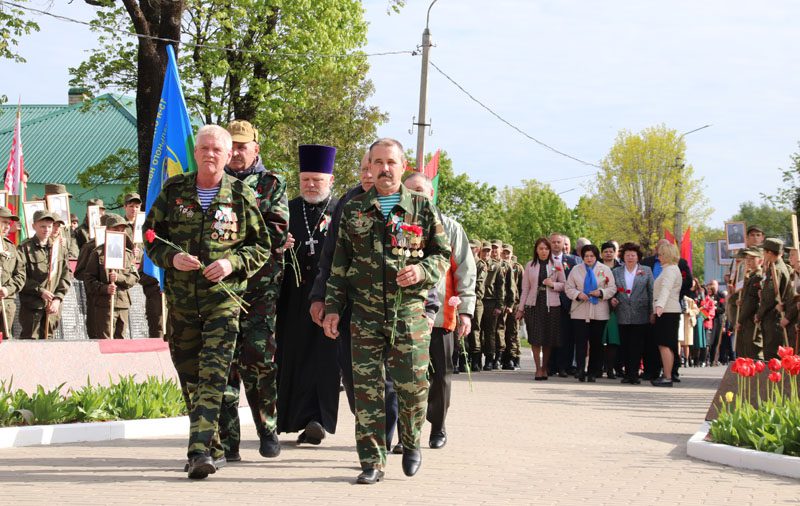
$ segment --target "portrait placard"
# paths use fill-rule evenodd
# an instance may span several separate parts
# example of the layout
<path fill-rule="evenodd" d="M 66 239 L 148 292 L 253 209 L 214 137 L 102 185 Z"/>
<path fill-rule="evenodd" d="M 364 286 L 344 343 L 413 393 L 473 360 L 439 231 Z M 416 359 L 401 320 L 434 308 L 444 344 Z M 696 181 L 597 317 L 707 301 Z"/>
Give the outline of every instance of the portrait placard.
<path fill-rule="evenodd" d="M 98 226 L 94 228 L 95 232 L 95 246 L 99 246 L 103 245 L 105 241 L 106 231 L 106 226 Z"/>
<path fill-rule="evenodd" d="M 731 255 L 731 251 L 728 247 L 727 241 L 723 239 L 717 241 L 718 249 L 718 263 L 721 265 L 732 265 L 733 259 Z"/>
<path fill-rule="evenodd" d="M 69 194 L 63 193 L 65 194 L 56 194 L 46 195 L 45 198 L 48 210 L 63 221 L 64 224 L 70 224 Z"/>
<path fill-rule="evenodd" d="M 733 251 L 745 248 L 746 228 L 745 222 L 741 221 L 735 222 L 725 222 L 725 232 L 728 251 Z"/>
<path fill-rule="evenodd" d="M 51 254 L 49 262 L 49 269 L 48 278 L 52 288 L 52 283 L 57 276 L 58 272 L 59 263 L 61 259 L 61 254 L 62 241 L 57 238 L 52 241 Z"/>
<path fill-rule="evenodd" d="M 143 244 L 143 232 L 142 234 L 143 227 L 146 217 L 146 213 L 142 212 L 138 212 L 135 220 L 134 225 L 133 242 L 136 244 Z"/>
<path fill-rule="evenodd" d="M 0 206 L 4 207 L 8 207 L 8 200 L 7 195 L 8 197 L 8 192 L 4 190 L 0 191 Z"/>
<path fill-rule="evenodd" d="M 101 226 L 100 217 L 100 206 L 87 206 L 87 223 L 89 231 L 89 235 L 90 239 L 95 239 L 95 229 Z"/>
<path fill-rule="evenodd" d="M 105 269 L 125 269 L 125 244 L 126 234 L 122 232 L 107 231 L 105 234 Z"/>
<path fill-rule="evenodd" d="M 38 200 L 34 201 L 27 201 L 23 202 L 23 209 L 28 233 L 28 237 L 32 237 L 35 235 L 35 231 L 33 227 L 34 223 L 34 219 L 33 219 L 35 212 L 42 210 L 46 210 L 47 206 L 45 200 Z"/>

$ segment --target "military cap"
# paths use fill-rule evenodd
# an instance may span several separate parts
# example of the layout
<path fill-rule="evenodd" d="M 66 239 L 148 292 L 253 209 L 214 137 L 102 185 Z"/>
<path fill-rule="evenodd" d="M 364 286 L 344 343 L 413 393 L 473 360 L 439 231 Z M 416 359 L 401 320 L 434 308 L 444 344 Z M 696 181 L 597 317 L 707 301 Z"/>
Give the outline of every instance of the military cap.
<path fill-rule="evenodd" d="M 784 246 L 784 251 L 788 253 L 788 252 L 795 251 L 799 249 L 793 246 Z"/>
<path fill-rule="evenodd" d="M 502 241 L 498 240 L 494 240 L 493 242 L 492 240 L 491 246 L 494 247 L 502 248 L 503 244 Z"/>
<path fill-rule="evenodd" d="M 751 233 L 751 232 L 755 231 L 759 232 L 763 234 L 764 232 L 762 228 L 760 226 L 756 225 L 750 225 L 747 229 L 747 234 Z"/>
<path fill-rule="evenodd" d="M 749 248 L 745 248 L 740 251 L 743 256 L 747 256 L 759 258 L 763 258 L 763 249 L 756 247 L 751 247 Z"/>
<path fill-rule="evenodd" d="M 107 228 L 111 228 L 122 225 L 127 225 L 127 220 L 120 215 L 112 213 L 106 213 L 103 217 L 105 218 L 104 223 Z"/>
<path fill-rule="evenodd" d="M 5 207 L 0 207 L 0 218 L 7 218 L 13 221 L 19 221 L 19 218 L 15 215 L 12 212 L 9 208 Z"/>
<path fill-rule="evenodd" d="M 57 218 L 56 218 L 54 214 L 47 210 L 39 210 L 34 213 L 33 219 L 34 223 L 43 220 L 49 219 L 55 222 Z"/>
<path fill-rule="evenodd" d="M 137 201 L 141 204 L 142 200 L 139 194 L 134 192 L 135 193 L 129 193 L 124 196 L 124 202 L 126 205 L 132 201 Z"/>
<path fill-rule="evenodd" d="M 87 202 L 87 207 L 95 205 L 100 207 L 101 209 L 105 209 L 105 207 L 102 199 L 96 198 L 92 198 L 94 199 L 89 199 Z"/>
<path fill-rule="evenodd" d="M 62 184 L 57 184 L 49 183 L 44 185 L 45 195 L 67 194 L 70 198 L 73 196 L 67 192 L 66 186 Z"/>
<path fill-rule="evenodd" d="M 766 238 L 763 244 L 763 248 L 765 251 L 769 251 L 776 254 L 780 254 L 784 244 L 782 240 L 777 238 Z"/>
<path fill-rule="evenodd" d="M 78 218 L 76 214 L 72 213 L 70 215 L 70 220 L 73 221 L 78 221 Z"/>
<path fill-rule="evenodd" d="M 491 245 L 489 241 L 483 241 L 481 247 L 482 250 L 489 250 L 491 249 Z"/>
<path fill-rule="evenodd" d="M 245 120 L 234 120 L 229 124 L 227 129 L 230 134 L 234 142 L 249 142 L 253 141 L 258 142 L 258 133 L 251 123 Z"/>
<path fill-rule="evenodd" d="M 504 243 L 503 245 L 502 243 L 502 250 L 512 252 L 513 250 L 513 246 L 509 244 Z"/>
<path fill-rule="evenodd" d="M 481 246 L 481 244 L 479 240 L 473 239 L 474 240 L 470 240 L 469 243 L 471 248 L 480 248 Z"/>

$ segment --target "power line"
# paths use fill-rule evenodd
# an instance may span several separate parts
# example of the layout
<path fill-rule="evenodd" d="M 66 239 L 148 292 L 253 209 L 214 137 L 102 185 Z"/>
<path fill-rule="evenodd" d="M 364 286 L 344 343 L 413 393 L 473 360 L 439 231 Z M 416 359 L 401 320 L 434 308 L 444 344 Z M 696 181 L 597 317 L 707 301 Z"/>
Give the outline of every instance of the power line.
<path fill-rule="evenodd" d="M 557 154 L 573 160 L 585 165 L 593 167 L 602 168 L 594 163 L 583 160 L 563 152 L 532 136 L 502 117 L 488 106 L 475 97 L 462 86 L 438 67 L 432 60 L 429 64 L 438 72 L 472 100 L 498 119 L 499 120 L 519 133 L 543 147 Z"/>
<path fill-rule="evenodd" d="M 273 56 L 290 57 L 333 58 L 368 57 L 400 55 L 417 55 L 414 50 L 403 50 L 366 53 L 355 52 L 334 54 L 330 53 L 316 53 L 312 52 L 302 53 L 287 53 L 283 52 L 267 53 L 258 50 L 230 48 L 221 46 L 183 42 L 179 40 L 136 33 L 120 32 L 110 27 L 94 25 L 90 22 L 53 13 L 32 7 L 4 0 L 0 0 L 0 5 L 5 5 L 60 20 L 89 27 L 120 35 L 142 39 L 151 40 L 194 48 L 194 47 L 246 54 L 257 54 Z"/>

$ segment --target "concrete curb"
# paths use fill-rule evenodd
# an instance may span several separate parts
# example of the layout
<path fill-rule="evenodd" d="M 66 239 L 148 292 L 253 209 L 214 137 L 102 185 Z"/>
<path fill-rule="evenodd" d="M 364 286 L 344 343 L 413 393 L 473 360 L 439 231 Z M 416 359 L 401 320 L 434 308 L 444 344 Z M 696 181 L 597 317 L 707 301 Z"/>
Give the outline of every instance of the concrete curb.
<path fill-rule="evenodd" d="M 764 452 L 705 441 L 705 437 L 709 433 L 710 422 L 704 422 L 696 433 L 687 441 L 687 454 L 691 457 L 710 462 L 722 464 L 733 467 L 759 471 L 797 479 L 800 478 L 800 457 L 796 457 Z"/>
<path fill-rule="evenodd" d="M 103 422 L 62 424 L 0 428 L 0 448 L 7 448 L 70 443 L 114 440 L 119 439 L 138 439 L 174 435 L 188 435 L 189 429 L 189 420 L 187 415 L 183 417 Z M 248 407 L 239 408 L 240 421 L 241 425 L 253 425 L 251 412 Z"/>

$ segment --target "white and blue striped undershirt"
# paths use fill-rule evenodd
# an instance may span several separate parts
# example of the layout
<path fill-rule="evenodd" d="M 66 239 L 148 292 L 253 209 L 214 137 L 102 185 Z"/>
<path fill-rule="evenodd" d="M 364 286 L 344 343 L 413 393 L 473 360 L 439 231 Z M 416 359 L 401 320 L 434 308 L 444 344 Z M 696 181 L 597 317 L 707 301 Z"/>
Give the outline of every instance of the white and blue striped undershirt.
<path fill-rule="evenodd" d="M 220 185 L 213 188 L 207 189 L 200 188 L 199 186 L 196 186 L 198 197 L 203 211 L 206 211 L 210 206 L 213 200 L 216 196 L 220 189 Z"/>
<path fill-rule="evenodd" d="M 398 204 L 400 200 L 400 192 L 397 192 L 387 196 L 378 195 L 377 199 L 380 204 L 380 208 L 385 220 L 388 219 L 389 214 L 396 204 Z"/>

